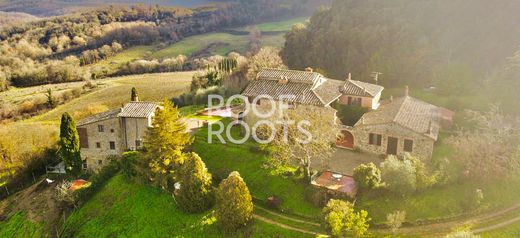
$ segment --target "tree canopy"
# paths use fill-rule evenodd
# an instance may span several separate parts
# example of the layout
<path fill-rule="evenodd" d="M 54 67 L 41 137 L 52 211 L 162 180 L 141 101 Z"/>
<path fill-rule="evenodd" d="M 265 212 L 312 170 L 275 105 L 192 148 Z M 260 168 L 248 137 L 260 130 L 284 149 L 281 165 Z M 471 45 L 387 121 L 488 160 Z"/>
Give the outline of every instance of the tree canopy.
<path fill-rule="evenodd" d="M 215 215 L 217 219 L 217 222 L 222 229 L 226 232 L 234 232 L 248 224 L 252 219 L 254 206 L 252 202 L 252 197 L 246 184 L 238 172 L 234 171 L 228 177 L 221 182 L 216 193 L 216 210 Z"/>
<path fill-rule="evenodd" d="M 65 164 L 66 170 L 74 175 L 78 175 L 81 173 L 82 163 L 80 152 L 80 144 L 79 137 L 74 119 L 67 113 L 63 113 L 61 120 L 60 130 L 59 147 L 59 155 L 62 160 Z"/>

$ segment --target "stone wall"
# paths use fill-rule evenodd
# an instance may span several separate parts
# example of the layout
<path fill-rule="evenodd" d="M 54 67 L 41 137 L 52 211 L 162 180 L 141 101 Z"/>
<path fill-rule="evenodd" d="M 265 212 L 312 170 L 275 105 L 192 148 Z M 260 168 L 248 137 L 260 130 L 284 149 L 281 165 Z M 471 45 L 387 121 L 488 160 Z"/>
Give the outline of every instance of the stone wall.
<path fill-rule="evenodd" d="M 81 148 L 81 156 L 83 160 L 86 160 L 87 164 L 87 169 L 92 170 L 97 170 L 107 163 L 106 158 L 111 155 L 118 155 L 125 151 L 124 144 L 122 139 L 121 122 L 119 118 L 113 118 L 77 127 L 79 128 L 85 128 L 87 133 L 88 141 L 88 148 Z M 110 142 L 115 142 L 115 149 L 110 149 Z M 100 133 L 98 126 L 101 125 L 104 127 L 104 131 Z"/>
<path fill-rule="evenodd" d="M 121 118 L 124 130 L 123 133 L 123 140 L 125 143 L 125 147 L 131 150 L 139 149 L 138 147 L 142 146 L 142 141 L 148 129 L 151 125 L 151 120 L 148 118 Z M 137 141 L 141 141 L 141 145 L 137 145 Z"/>
<path fill-rule="evenodd" d="M 398 139 L 397 150 L 397 155 L 402 157 L 405 153 L 404 148 L 404 140 L 409 139 L 413 140 L 413 148 L 410 154 L 419 158 L 426 159 L 431 158 L 435 142 L 434 140 L 403 127 L 394 123 L 387 124 L 366 126 L 357 126 L 348 130 L 352 132 L 354 139 L 354 147 L 363 151 L 377 154 L 386 155 L 387 153 L 388 137 L 393 137 Z M 369 144 L 369 133 L 381 134 L 382 136 L 381 146 L 373 145 Z"/>

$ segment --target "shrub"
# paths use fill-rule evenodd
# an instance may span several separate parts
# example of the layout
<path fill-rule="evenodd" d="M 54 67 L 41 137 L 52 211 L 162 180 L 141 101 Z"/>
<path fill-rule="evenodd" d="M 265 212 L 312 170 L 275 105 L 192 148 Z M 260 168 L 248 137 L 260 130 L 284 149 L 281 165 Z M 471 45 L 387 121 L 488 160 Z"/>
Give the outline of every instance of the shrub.
<path fill-rule="evenodd" d="M 176 198 L 182 210 L 187 212 L 194 213 L 205 211 L 213 205 L 214 197 L 212 186 L 212 177 L 201 158 L 194 152 L 188 154 L 180 170 L 179 175 L 180 189 L 175 190 Z"/>
<path fill-rule="evenodd" d="M 402 195 L 406 195 L 411 193 L 415 191 L 417 187 L 417 180 L 416 175 L 415 168 L 413 164 L 410 160 L 400 160 L 394 156 L 389 156 L 385 161 L 381 163 L 382 180 L 385 182 L 387 188 L 391 191 Z"/>
<path fill-rule="evenodd" d="M 253 215 L 253 208 L 252 197 L 247 186 L 241 177 L 239 173 L 235 171 L 230 174 L 227 179 L 223 180 L 220 184 L 216 196 L 216 203 L 217 205 L 215 213 L 218 225 L 226 232 L 235 232 L 244 227 L 250 222 L 252 221 Z"/>
<path fill-rule="evenodd" d="M 369 109 L 360 106 L 350 105 L 346 105 L 338 104 L 337 103 L 336 108 L 338 111 L 337 115 L 340 119 L 343 124 L 349 126 L 354 126 L 359 120 L 368 110 Z"/>
<path fill-rule="evenodd" d="M 366 233 L 368 231 L 370 218 L 368 218 L 368 213 L 363 210 L 355 213 L 353 205 L 349 202 L 339 200 L 331 199 L 327 204 L 322 211 L 324 226 L 333 236 L 338 237 L 363 237 Z"/>
<path fill-rule="evenodd" d="M 122 154 L 120 165 L 121 163 L 121 170 L 123 175 L 128 179 L 130 179 L 136 176 L 137 174 L 136 168 L 136 164 L 140 158 L 140 153 L 136 151 L 129 151 L 131 152 L 126 152 Z"/>
<path fill-rule="evenodd" d="M 406 213 L 407 212 L 401 211 L 395 211 L 395 212 L 388 214 L 387 213 L 387 218 L 386 225 L 391 229 L 393 234 L 397 233 L 398 229 L 403 225 L 401 224 L 405 221 Z"/>
<path fill-rule="evenodd" d="M 369 164 L 362 164 L 355 168 L 353 176 L 359 188 L 364 189 L 371 189 L 376 188 L 380 185 L 381 181 L 381 172 L 377 167 L 376 165 L 372 163 L 367 163 Z"/>

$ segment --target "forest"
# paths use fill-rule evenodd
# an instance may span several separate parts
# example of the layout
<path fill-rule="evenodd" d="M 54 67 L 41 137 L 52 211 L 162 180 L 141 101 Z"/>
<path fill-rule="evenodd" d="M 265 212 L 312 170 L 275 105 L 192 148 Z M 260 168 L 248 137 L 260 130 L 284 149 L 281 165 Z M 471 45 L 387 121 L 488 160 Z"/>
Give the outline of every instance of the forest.
<path fill-rule="evenodd" d="M 333 78 L 344 79 L 350 72 L 357 80 L 372 81 L 374 72 L 383 73 L 379 77 L 379 84 L 392 87 L 407 85 L 418 88 L 436 87 L 444 95 L 463 93 L 478 93 L 483 88 L 486 95 L 496 102 L 501 103 L 506 111 L 518 111 L 511 103 L 519 100 L 514 90 L 520 85 L 517 79 L 519 54 L 515 53 L 519 50 L 520 29 L 514 25 L 520 20 L 520 2 L 512 0 L 499 1 L 471 0 L 450 1 L 446 0 L 433 1 L 423 0 L 390 0 L 386 1 L 370 0 L 334 0 L 331 7 L 318 10 L 312 17 L 308 25 L 296 24 L 286 38 L 286 43 L 281 53 L 285 63 L 291 68 L 298 69 L 313 67 Z"/>
<path fill-rule="evenodd" d="M 226 27 L 239 26 L 268 20 L 289 18 L 310 12 L 317 2 L 309 2 L 304 0 L 250 1 L 237 1 L 223 2 L 191 9 L 176 7 L 162 7 L 155 5 L 147 5 L 139 4 L 132 6 L 117 5 L 98 8 L 90 11 L 80 11 L 76 13 L 0 28 L 0 91 L 7 89 L 10 85 L 20 87 L 44 84 L 95 79 L 100 73 L 77 67 L 95 63 L 131 46 L 157 43 L 170 44 L 189 36 L 215 31 Z"/>

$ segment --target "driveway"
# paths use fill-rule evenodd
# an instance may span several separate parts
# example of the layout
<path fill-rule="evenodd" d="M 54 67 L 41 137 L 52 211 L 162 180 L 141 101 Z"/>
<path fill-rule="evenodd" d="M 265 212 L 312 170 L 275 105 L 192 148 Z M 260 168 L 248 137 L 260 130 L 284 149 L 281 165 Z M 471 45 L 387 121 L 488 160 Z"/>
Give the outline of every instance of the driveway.
<path fill-rule="evenodd" d="M 336 150 L 328 161 L 324 162 L 328 164 L 322 164 L 318 162 L 313 164 L 312 168 L 320 171 L 327 170 L 340 173 L 347 175 L 353 175 L 353 171 L 358 165 L 367 163 L 372 162 L 377 165 L 378 165 L 384 160 L 376 155 L 367 153 L 355 152 L 351 150 L 339 148 L 336 148 Z"/>

